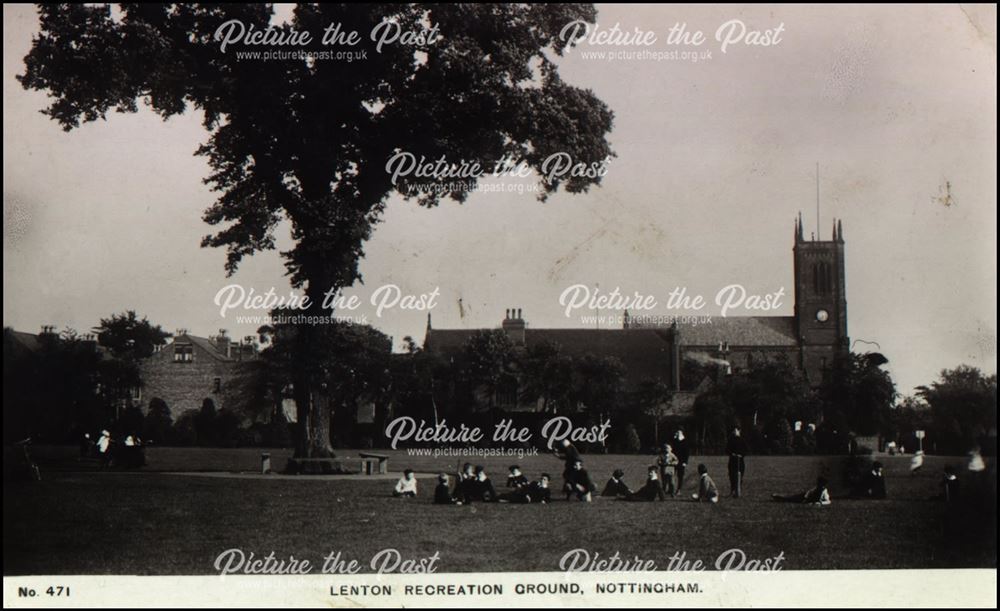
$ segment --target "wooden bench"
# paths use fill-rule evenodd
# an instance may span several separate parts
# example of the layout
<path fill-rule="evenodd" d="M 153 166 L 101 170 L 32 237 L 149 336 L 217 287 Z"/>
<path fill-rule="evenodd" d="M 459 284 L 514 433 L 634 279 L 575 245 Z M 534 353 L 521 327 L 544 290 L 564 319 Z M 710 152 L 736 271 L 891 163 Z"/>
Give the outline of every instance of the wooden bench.
<path fill-rule="evenodd" d="M 378 454 L 363 452 L 358 452 L 361 459 L 361 473 L 365 475 L 386 474 L 388 469 L 388 456 Z"/>

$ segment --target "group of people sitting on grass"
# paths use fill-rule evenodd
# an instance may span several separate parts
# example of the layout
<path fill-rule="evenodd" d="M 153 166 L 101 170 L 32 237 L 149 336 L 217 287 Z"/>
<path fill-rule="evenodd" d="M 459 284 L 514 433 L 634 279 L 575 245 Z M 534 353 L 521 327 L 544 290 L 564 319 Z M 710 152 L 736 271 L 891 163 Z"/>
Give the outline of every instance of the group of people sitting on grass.
<path fill-rule="evenodd" d="M 675 436 L 674 445 L 664 443 L 657 456 L 656 463 L 647 468 L 645 484 L 639 489 L 634 491 L 624 482 L 624 469 L 615 469 L 600 496 L 636 502 L 649 502 L 677 496 L 682 486 L 689 453 L 688 445 L 681 430 Z M 597 489 L 583 465 L 583 460 L 576 448 L 565 439 L 555 454 L 564 461 L 564 492 L 568 500 L 574 497 L 582 501 L 591 502 Z M 719 492 L 705 465 L 701 463 L 698 467 L 698 491 L 691 495 L 694 500 L 713 503 L 718 503 Z"/>
<path fill-rule="evenodd" d="M 439 474 L 433 500 L 437 504 L 468 504 L 477 502 L 524 503 L 548 503 L 552 500 L 551 475 L 543 472 L 537 480 L 531 482 L 522 472 L 519 465 L 512 465 L 509 469 L 506 487 L 503 493 L 498 493 L 484 468 L 466 463 L 459 473 L 454 487 L 450 487 L 450 477 L 445 473 Z M 654 465 L 649 467 L 645 484 L 638 490 L 632 491 L 624 480 L 624 471 L 616 468 L 600 496 L 630 501 L 651 501 L 666 499 L 659 467 Z M 566 500 L 576 499 L 586 502 L 591 502 L 598 489 L 580 460 L 575 460 L 565 473 L 563 490 Z M 699 490 L 691 496 L 695 500 L 716 503 L 719 497 L 718 489 L 709 475 L 705 465 L 699 465 Z M 408 468 L 394 486 L 393 495 L 399 497 L 417 497 L 417 481 L 413 470 Z"/>
<path fill-rule="evenodd" d="M 632 491 L 624 480 L 624 470 L 616 469 L 612 474 L 601 494 L 602 497 L 608 497 L 635 502 L 648 502 L 676 497 L 679 491 L 668 476 L 664 476 L 662 465 L 650 465 L 647 470 L 646 482 L 639 490 Z M 698 491 L 691 495 L 692 499 L 701 502 L 717 503 L 719 499 L 719 492 L 717 487 L 709 474 L 706 465 L 698 464 Z M 581 500 L 591 500 L 585 497 Z"/>
<path fill-rule="evenodd" d="M 458 473 L 455 486 L 451 488 L 449 474 L 440 473 L 434 495 L 434 504 L 460 504 L 480 502 L 521 503 L 549 503 L 552 498 L 550 474 L 543 472 L 536 481 L 530 481 L 522 472 L 519 465 L 510 466 L 505 491 L 498 493 L 484 468 L 466 463 Z M 683 484 L 683 467 L 689 457 L 685 447 L 682 462 L 670 444 L 664 444 L 654 464 L 647 467 L 645 484 L 635 492 L 626 484 L 624 469 L 615 469 L 599 496 L 634 502 L 649 502 L 677 497 Z M 582 457 L 573 445 L 566 440 L 554 454 L 565 462 L 563 492 L 567 501 L 575 498 L 580 501 L 591 502 L 599 490 L 584 465 Z M 846 498 L 863 499 L 884 499 L 888 496 L 882 462 L 875 461 L 852 488 Z M 832 501 L 827 478 L 820 476 L 812 488 L 793 494 L 772 494 L 771 499 L 777 502 L 808 504 L 819 506 L 831 505 Z M 698 490 L 690 495 L 697 502 L 719 503 L 720 493 L 705 464 L 698 464 Z M 953 467 L 947 465 L 942 483 L 943 493 L 932 498 L 952 501 L 958 498 L 959 483 Z M 396 484 L 393 495 L 400 497 L 416 497 L 417 483 L 413 470 L 407 469 Z M 741 485 L 740 460 L 734 470 L 738 473 L 734 484 L 731 477 L 732 496 L 738 496 Z"/>
<path fill-rule="evenodd" d="M 454 504 L 459 505 L 477 502 L 538 503 L 547 503 L 551 501 L 551 493 L 549 486 L 551 478 L 549 474 L 543 472 L 537 481 L 530 481 L 521 471 L 517 464 L 510 467 L 507 482 L 507 490 L 499 494 L 482 466 L 473 466 L 467 462 L 458 474 L 454 489 L 450 485 L 450 476 L 440 472 L 434 494 L 434 504 Z M 397 482 L 393 492 L 395 497 L 415 497 L 417 493 L 417 482 L 413 469 L 407 469 Z"/>

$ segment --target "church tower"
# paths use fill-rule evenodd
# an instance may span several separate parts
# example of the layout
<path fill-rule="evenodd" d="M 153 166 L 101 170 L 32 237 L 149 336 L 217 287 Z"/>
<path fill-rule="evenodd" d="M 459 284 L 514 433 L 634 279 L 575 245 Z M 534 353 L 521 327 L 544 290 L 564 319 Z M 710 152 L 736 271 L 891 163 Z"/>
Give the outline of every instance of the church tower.
<path fill-rule="evenodd" d="M 819 385 L 837 354 L 847 352 L 849 347 L 845 275 L 844 239 L 842 223 L 834 219 L 831 241 L 820 240 L 815 234 L 809 241 L 804 238 L 801 212 L 795 223 L 794 266 L 795 299 L 794 304 L 795 326 L 800 348 L 801 364 L 813 386 Z"/>

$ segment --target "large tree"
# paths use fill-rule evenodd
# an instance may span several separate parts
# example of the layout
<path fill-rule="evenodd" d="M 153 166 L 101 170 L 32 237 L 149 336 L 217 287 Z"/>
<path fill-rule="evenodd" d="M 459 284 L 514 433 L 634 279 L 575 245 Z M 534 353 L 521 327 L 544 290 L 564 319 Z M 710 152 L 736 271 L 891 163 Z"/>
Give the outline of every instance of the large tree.
<path fill-rule="evenodd" d="M 151 356 L 158 347 L 162 347 L 171 334 L 163 330 L 160 325 L 154 325 L 145 317 L 139 318 L 135 311 L 130 310 L 119 314 L 114 314 L 107 318 L 102 318 L 99 325 L 95 329 L 98 341 L 101 346 L 110 350 L 115 357 L 132 362 L 137 362 L 142 359 Z"/>
<path fill-rule="evenodd" d="M 977 368 L 969 365 L 960 365 L 954 368 L 942 370 L 937 380 L 928 386 L 917 387 L 917 396 L 930 406 L 931 419 L 942 451 L 965 452 L 980 442 L 992 432 L 995 440 L 997 417 L 997 374 L 987 375 Z"/>
<path fill-rule="evenodd" d="M 5 327 L 3 352 L 4 364 L 4 437 L 6 441 L 18 440 L 29 436 L 49 442 L 64 442 L 77 432 L 91 431 L 110 424 L 112 403 L 106 392 L 109 386 L 103 364 L 113 359 L 103 359 L 94 342 L 70 329 L 60 334 L 44 333 L 30 339 Z"/>
<path fill-rule="evenodd" d="M 574 363 L 572 357 L 561 354 L 561 347 L 554 342 L 544 341 L 530 345 L 519 358 L 518 368 L 520 375 L 520 401 L 525 404 L 539 403 L 542 412 L 559 413 L 572 405 Z"/>
<path fill-rule="evenodd" d="M 851 353 L 835 358 L 830 376 L 820 389 L 820 394 L 824 403 L 824 418 L 837 428 L 848 429 L 854 433 L 864 435 L 873 435 L 886 429 L 897 394 L 894 383 L 888 371 L 882 368 L 888 361 L 884 356 L 878 353 L 855 354 Z"/>
<path fill-rule="evenodd" d="M 596 13 L 592 5 L 531 5 L 299 4 L 289 23 L 272 23 L 272 5 L 122 4 L 117 12 L 107 6 L 40 5 L 40 28 L 19 79 L 25 88 L 46 91 L 54 100 L 45 112 L 69 131 L 83 122 L 104 119 L 109 111 L 134 112 L 142 101 L 166 119 L 192 108 L 202 112 L 209 138 L 197 153 L 206 156 L 213 171 L 206 181 L 220 195 L 203 218 L 221 229 L 205 238 L 202 245 L 227 248 L 227 271 L 232 274 L 243 257 L 275 246 L 274 229 L 283 218 L 290 221 L 295 247 L 283 253 L 293 285 L 304 289 L 317 311 L 326 291 L 347 287 L 360 279 L 358 262 L 391 194 L 416 197 L 421 205 L 435 206 L 443 196 L 462 201 L 468 195 L 447 176 L 393 178 L 385 169 L 390 156 L 404 152 L 420 158 L 493 167 L 501 159 L 513 159 L 541 172 L 548 157 L 562 152 L 584 167 L 602 163 L 611 153 L 606 137 L 612 126 L 612 112 L 591 92 L 562 82 L 554 60 L 577 40 L 559 34 L 574 19 L 594 24 Z M 342 32 L 360 32 L 360 43 L 347 49 L 366 56 L 350 62 L 304 56 L 283 60 L 240 59 L 236 53 L 249 47 L 238 43 L 223 49 L 215 35 L 222 24 L 232 20 L 278 37 L 309 31 L 314 42 L 304 47 L 254 50 L 339 51 L 320 45 L 323 30 L 338 23 Z M 310 456 L 329 456 L 328 412 L 315 401 L 316 382 L 302 371 L 294 385 L 303 436 L 298 450 Z M 577 193 L 600 181 L 599 175 L 585 172 L 541 182 L 543 196 L 561 187 Z M 408 42 L 377 46 L 367 35 L 383 21 L 412 34 Z M 314 330 L 304 326 L 298 340 L 307 354 L 316 340 Z"/>
<path fill-rule="evenodd" d="M 99 365 L 102 384 L 102 393 L 111 404 L 130 407 L 132 391 L 143 384 L 140 373 L 140 362 L 154 353 L 158 348 L 163 346 L 171 334 L 163 330 L 160 325 L 154 325 L 145 317 L 139 318 L 135 311 L 131 310 L 100 319 L 100 323 L 95 329 L 99 345 L 110 351 L 110 357 L 101 359 Z"/>
<path fill-rule="evenodd" d="M 475 388 L 474 392 L 481 395 L 486 400 L 491 416 L 497 406 L 498 394 L 506 387 L 515 387 L 515 346 L 505 330 L 498 329 L 477 332 L 468 339 L 464 348 L 465 364 L 465 371 L 467 378 Z"/>

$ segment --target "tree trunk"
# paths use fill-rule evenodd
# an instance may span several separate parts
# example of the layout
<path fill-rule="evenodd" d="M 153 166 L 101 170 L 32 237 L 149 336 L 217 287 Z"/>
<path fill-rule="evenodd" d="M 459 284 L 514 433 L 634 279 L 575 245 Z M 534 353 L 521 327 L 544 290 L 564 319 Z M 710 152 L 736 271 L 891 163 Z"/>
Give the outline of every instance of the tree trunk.
<path fill-rule="evenodd" d="M 363 205 L 354 210 L 345 210 L 348 216 L 335 218 L 322 212 L 323 207 L 333 205 L 330 195 L 330 175 L 324 164 L 304 169 L 300 178 L 305 204 L 290 211 L 291 221 L 305 233 L 295 250 L 302 254 L 296 261 L 299 265 L 298 275 L 306 280 L 305 293 L 311 305 L 302 313 L 319 317 L 335 315 L 332 309 L 324 310 L 323 300 L 326 292 L 351 285 L 357 278 L 356 266 L 360 245 L 368 235 L 360 227 L 368 227 L 364 216 L 371 207 Z M 298 407 L 301 425 L 298 430 L 297 452 L 307 458 L 326 458 L 335 456 L 330 442 L 331 410 L 329 399 L 320 389 L 326 374 L 315 370 L 308 361 L 323 352 L 323 335 L 314 324 L 305 323 L 297 326 L 298 378 L 295 382 L 297 398 L 300 392 L 305 402 Z"/>
<path fill-rule="evenodd" d="M 331 418 L 329 402 L 320 391 L 322 380 L 316 378 L 318 374 L 310 367 L 308 362 L 302 362 L 321 352 L 321 335 L 314 324 L 305 323 L 296 326 L 297 373 L 293 382 L 299 426 L 297 427 L 296 458 L 327 458 L 335 456 L 330 441 L 330 430 Z M 322 292 L 317 297 L 318 290 L 306 290 L 313 305 L 306 311 L 310 314 L 317 315 L 322 314 L 321 307 Z"/>
<path fill-rule="evenodd" d="M 330 415 L 328 407 L 312 388 L 310 382 L 302 376 L 294 382 L 298 425 L 295 449 L 295 458 L 324 458 L 336 456 L 330 444 Z"/>

